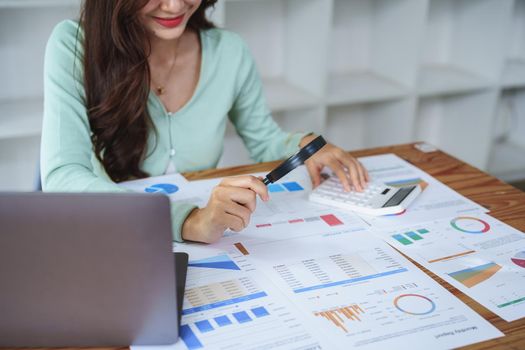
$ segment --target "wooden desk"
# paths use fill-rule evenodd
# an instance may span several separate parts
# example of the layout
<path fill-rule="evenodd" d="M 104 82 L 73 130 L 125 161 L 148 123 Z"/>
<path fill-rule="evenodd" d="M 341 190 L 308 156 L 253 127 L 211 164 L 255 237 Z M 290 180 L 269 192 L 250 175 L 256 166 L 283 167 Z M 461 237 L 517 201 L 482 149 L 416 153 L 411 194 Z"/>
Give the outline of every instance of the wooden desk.
<path fill-rule="evenodd" d="M 457 159 L 441 151 L 429 153 L 424 153 L 414 148 L 414 144 L 405 144 L 350 152 L 354 157 L 361 157 L 389 153 L 393 153 L 397 155 L 428 173 L 458 192 L 490 210 L 490 215 L 512 226 L 521 231 L 525 232 L 525 193 Z M 474 310 L 504 333 L 505 337 L 465 347 L 465 349 L 525 349 L 525 318 L 509 323 L 503 320 L 446 282 L 416 263 L 416 265 L 428 274 Z M 185 174 L 189 180 L 203 179 L 267 171 L 276 166 L 280 162 L 273 162 L 233 168 L 210 170 Z"/>
<path fill-rule="evenodd" d="M 408 144 L 350 152 L 357 157 L 393 153 L 420 168 L 460 193 L 489 209 L 492 216 L 516 228 L 521 231 L 525 231 L 525 194 L 519 190 L 467 164 L 440 151 L 426 154 L 415 149 L 412 144 Z M 511 323 L 506 322 L 427 270 L 418 265 L 424 271 L 503 332 L 505 337 L 472 345 L 464 348 L 473 349 L 525 349 L 525 318 Z M 184 175 L 190 180 L 195 180 L 267 171 L 276 166 L 279 162 L 271 162 L 254 165 L 189 173 Z"/>

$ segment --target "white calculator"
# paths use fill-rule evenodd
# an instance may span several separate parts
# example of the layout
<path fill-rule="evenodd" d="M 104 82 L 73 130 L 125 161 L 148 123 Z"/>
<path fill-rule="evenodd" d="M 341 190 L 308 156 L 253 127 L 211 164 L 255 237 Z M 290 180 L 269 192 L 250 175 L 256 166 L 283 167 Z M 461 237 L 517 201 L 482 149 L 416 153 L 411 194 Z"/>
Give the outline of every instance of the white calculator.
<path fill-rule="evenodd" d="M 384 183 L 374 182 L 369 183 L 366 189 L 362 192 L 353 191 L 349 192 L 345 192 L 342 185 L 337 176 L 333 175 L 327 178 L 324 182 L 312 191 L 309 197 L 310 201 L 335 207 L 345 209 L 372 216 L 377 216 L 393 214 L 397 214 L 403 212 L 409 205 L 422 191 L 421 186 L 417 185 L 401 187 L 394 187 L 388 186 Z"/>

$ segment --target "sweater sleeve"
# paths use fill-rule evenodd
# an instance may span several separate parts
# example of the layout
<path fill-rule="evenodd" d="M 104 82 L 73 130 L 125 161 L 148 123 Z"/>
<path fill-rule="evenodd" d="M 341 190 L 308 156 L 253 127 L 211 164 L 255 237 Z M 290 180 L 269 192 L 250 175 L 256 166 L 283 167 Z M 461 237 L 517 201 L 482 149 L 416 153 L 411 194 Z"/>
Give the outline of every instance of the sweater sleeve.
<path fill-rule="evenodd" d="M 128 191 L 110 180 L 101 167 L 97 173 L 94 164 L 98 164 L 94 155 L 90 128 L 85 103 L 81 69 L 82 65 L 81 45 L 77 44 L 77 37 L 82 38 L 76 22 L 66 21 L 59 24 L 54 30 L 47 44 L 44 67 L 44 113 L 41 146 L 41 170 L 43 190 L 47 192 L 125 192 Z M 171 203 L 173 236 L 175 240 L 182 241 L 181 232 L 182 224 L 191 211 L 196 207 L 186 203 Z"/>
<path fill-rule="evenodd" d="M 93 146 L 90 137 L 91 133 L 85 105 L 81 71 L 82 64 L 81 47 L 77 43 L 77 26 L 68 20 L 59 24 L 53 32 L 47 44 L 44 67 L 44 114 L 41 145 L 41 159 L 43 190 L 48 191 L 62 191 L 81 192 L 85 191 L 108 192 L 120 192 L 125 191 L 108 179 L 96 175 L 91 161 L 93 154 Z"/>
<path fill-rule="evenodd" d="M 268 107 L 264 96 L 262 83 L 252 56 L 244 42 L 239 38 L 242 44 L 240 65 L 238 70 L 236 98 L 229 114 L 229 117 L 235 127 L 237 132 L 241 137 L 249 152 L 252 159 L 257 162 L 271 161 L 286 158 L 294 153 L 298 150 L 300 141 L 306 134 L 304 133 L 288 133 L 283 131 L 274 120 Z"/>

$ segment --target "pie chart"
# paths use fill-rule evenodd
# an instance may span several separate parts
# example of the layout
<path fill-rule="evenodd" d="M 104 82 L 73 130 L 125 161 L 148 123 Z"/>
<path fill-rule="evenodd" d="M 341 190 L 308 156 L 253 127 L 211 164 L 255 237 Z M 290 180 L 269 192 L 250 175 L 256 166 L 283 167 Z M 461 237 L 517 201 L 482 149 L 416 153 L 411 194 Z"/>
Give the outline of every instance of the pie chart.
<path fill-rule="evenodd" d="M 522 268 L 525 268 L 525 251 L 523 251 L 518 253 L 513 257 L 511 259 L 513 263 Z"/>
<path fill-rule="evenodd" d="M 177 186 L 173 184 L 167 184 L 163 183 L 165 184 L 156 184 L 146 188 L 145 191 L 147 193 L 159 193 L 169 195 L 175 193 L 179 190 L 178 186 Z"/>
<path fill-rule="evenodd" d="M 488 232 L 490 229 L 490 225 L 486 222 L 478 218 L 465 216 L 463 217 L 458 217 L 453 219 L 450 223 L 453 228 L 461 232 L 469 234 L 482 234 Z"/>
<path fill-rule="evenodd" d="M 394 299 L 394 306 L 400 311 L 407 314 L 414 315 L 428 315 L 436 310 L 436 304 L 429 298 L 425 296 L 417 294 L 404 294 L 400 295 Z"/>

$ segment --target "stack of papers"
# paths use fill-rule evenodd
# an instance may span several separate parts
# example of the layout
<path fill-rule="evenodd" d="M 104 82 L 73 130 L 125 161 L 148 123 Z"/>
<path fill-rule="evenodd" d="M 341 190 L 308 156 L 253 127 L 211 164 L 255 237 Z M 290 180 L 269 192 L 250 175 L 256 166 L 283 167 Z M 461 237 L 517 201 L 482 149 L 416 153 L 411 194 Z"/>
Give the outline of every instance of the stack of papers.
<path fill-rule="evenodd" d="M 489 216 L 486 209 L 455 192 L 429 175 L 394 155 L 360 158 L 374 180 L 396 185 L 425 182 L 429 185 L 406 212 L 396 216 L 368 217 L 308 202 L 311 183 L 305 167 L 299 168 L 270 188 L 271 201 L 260 201 L 248 227 L 242 233 L 226 232 L 222 240 L 215 244 L 174 244 L 174 251 L 189 252 L 190 260 L 180 333 L 182 339 L 172 346 L 151 348 L 192 349 L 380 349 L 405 346 L 412 343 L 428 349 L 448 349 L 499 337 L 503 334 L 396 251 L 393 246 L 509 322 L 525 316 L 525 235 Z M 169 196 L 172 201 L 185 201 L 203 207 L 220 179 L 187 182 L 181 175 L 174 175 L 129 182 L 122 185 L 138 192 L 159 192 Z"/>

